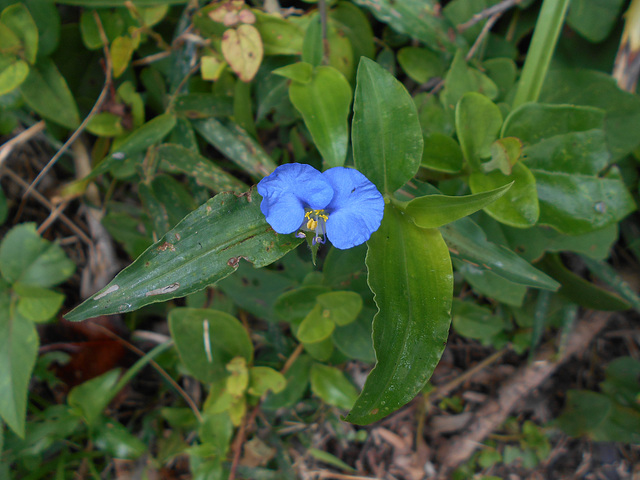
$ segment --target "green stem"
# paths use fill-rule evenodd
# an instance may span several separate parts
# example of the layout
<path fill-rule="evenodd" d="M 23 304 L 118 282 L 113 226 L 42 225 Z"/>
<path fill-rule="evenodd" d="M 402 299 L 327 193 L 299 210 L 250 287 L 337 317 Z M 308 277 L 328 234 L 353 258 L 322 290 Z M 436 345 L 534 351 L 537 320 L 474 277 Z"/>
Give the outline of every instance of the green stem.
<path fill-rule="evenodd" d="M 525 103 L 537 101 L 552 58 L 570 0 L 544 0 L 536 25 L 531 43 L 519 83 L 513 104 L 514 109 Z"/>

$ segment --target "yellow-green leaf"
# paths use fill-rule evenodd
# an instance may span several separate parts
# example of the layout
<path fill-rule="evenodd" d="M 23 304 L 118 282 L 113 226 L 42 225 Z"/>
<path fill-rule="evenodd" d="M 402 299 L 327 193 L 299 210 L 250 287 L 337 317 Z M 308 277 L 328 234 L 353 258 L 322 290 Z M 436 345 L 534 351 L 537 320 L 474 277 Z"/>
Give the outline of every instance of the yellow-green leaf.
<path fill-rule="evenodd" d="M 242 81 L 247 82 L 251 81 L 257 73 L 263 58 L 263 46 L 260 34 L 254 26 L 246 24 L 242 24 L 236 29 L 228 29 L 224 34 L 222 40 L 222 53 L 232 69 Z"/>

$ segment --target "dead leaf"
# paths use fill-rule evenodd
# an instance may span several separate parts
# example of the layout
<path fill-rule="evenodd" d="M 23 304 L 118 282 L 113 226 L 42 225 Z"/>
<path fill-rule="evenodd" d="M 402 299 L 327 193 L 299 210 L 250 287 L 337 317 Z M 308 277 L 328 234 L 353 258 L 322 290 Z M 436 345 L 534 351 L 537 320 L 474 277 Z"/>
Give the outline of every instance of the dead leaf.
<path fill-rule="evenodd" d="M 244 83 L 252 80 L 256 74 L 260 66 L 263 56 L 263 44 L 258 30 L 252 25 L 244 24 L 235 29 L 228 29 L 224 34 L 222 40 L 222 52 L 226 60 L 230 67 Z"/>

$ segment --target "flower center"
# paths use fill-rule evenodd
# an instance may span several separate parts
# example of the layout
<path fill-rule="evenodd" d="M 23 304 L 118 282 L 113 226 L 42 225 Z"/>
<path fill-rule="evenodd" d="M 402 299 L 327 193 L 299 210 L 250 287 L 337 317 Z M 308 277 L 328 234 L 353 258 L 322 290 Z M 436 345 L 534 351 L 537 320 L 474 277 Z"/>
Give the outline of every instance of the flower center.
<path fill-rule="evenodd" d="M 329 217 L 329 215 L 322 209 L 317 210 L 309 209 L 305 212 L 305 220 L 302 227 L 303 230 L 315 232 L 315 237 L 313 240 L 313 244 L 318 243 L 324 243 L 323 235 L 326 233 L 325 224 Z"/>

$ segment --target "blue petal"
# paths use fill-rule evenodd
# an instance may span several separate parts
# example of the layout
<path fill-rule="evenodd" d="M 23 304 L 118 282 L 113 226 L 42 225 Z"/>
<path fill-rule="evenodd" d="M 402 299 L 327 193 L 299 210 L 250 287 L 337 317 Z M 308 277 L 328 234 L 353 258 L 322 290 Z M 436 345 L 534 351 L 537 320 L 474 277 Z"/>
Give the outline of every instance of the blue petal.
<path fill-rule="evenodd" d="M 368 240 L 373 232 L 379 228 L 384 212 L 384 199 L 373 183 L 357 170 L 341 167 L 336 167 L 326 171 L 323 175 L 333 188 L 334 192 L 333 198 L 326 208 L 329 214 L 329 218 L 326 224 L 328 238 L 335 247 L 341 249 L 347 249 L 361 244 Z"/>
<path fill-rule="evenodd" d="M 293 232 L 301 226 L 304 218 L 304 208 L 323 209 L 331 200 L 333 196 L 333 189 L 320 172 L 309 165 L 293 163 L 279 166 L 274 172 L 260 181 L 258 185 L 258 191 L 263 198 L 260 207 L 268 222 L 276 232 L 285 234 Z"/>

